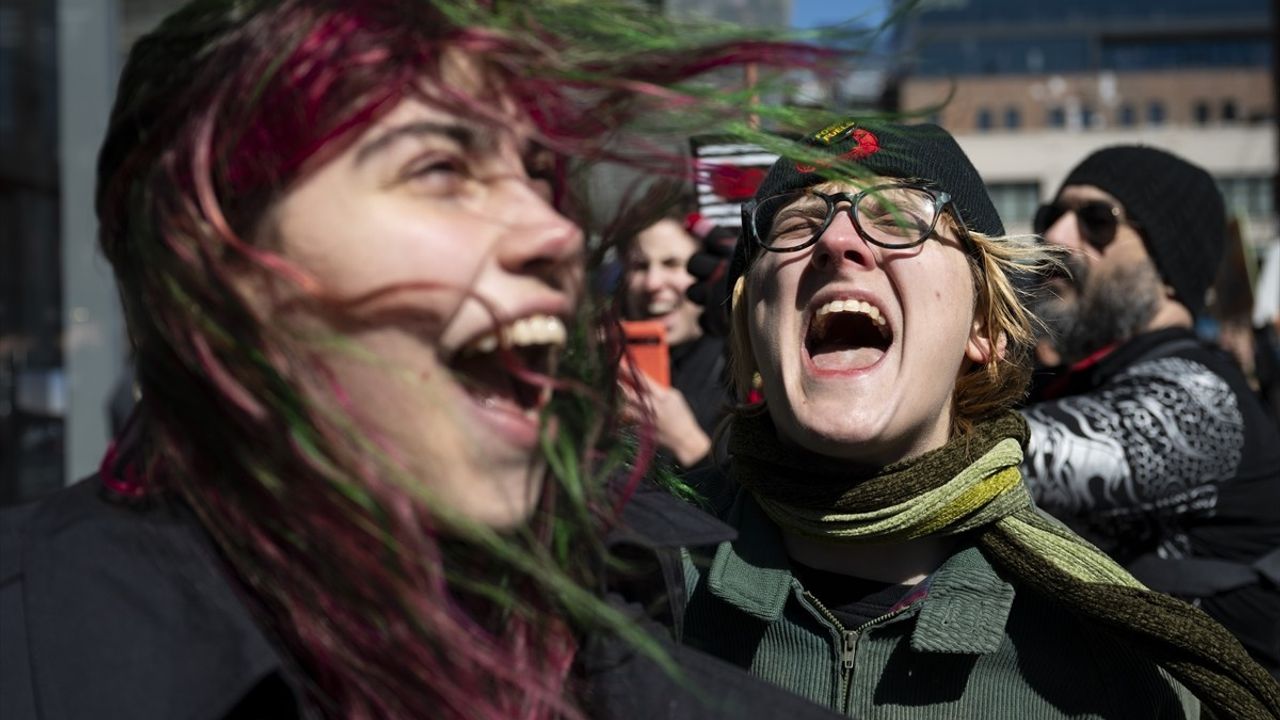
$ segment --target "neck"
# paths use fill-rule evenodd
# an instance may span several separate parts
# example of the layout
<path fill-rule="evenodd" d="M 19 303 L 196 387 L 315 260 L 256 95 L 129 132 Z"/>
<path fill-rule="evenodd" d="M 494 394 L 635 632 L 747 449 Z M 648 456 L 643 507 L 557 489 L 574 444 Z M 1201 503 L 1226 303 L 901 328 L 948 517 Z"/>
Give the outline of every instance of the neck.
<path fill-rule="evenodd" d="M 849 543 L 819 539 L 783 530 L 783 538 L 789 557 L 798 563 L 829 572 L 882 582 L 913 585 L 921 581 L 940 566 L 952 552 L 956 540 L 952 537 L 932 536 L 910 541 L 889 543 Z"/>
<path fill-rule="evenodd" d="M 1194 323 L 1194 318 L 1190 311 L 1180 302 L 1167 298 L 1158 306 L 1156 313 L 1145 328 L 1147 332 L 1173 327 L 1191 328 Z"/>

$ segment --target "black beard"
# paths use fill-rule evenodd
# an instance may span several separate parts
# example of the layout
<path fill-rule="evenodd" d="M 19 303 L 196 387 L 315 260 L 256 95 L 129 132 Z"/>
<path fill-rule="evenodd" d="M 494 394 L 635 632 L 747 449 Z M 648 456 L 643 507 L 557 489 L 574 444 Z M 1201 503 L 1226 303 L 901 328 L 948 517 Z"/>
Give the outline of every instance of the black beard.
<path fill-rule="evenodd" d="M 1154 265 L 1149 261 L 1117 267 L 1104 275 L 1089 272 L 1086 265 L 1073 257 L 1066 260 L 1072 274 L 1072 282 L 1079 294 L 1074 302 L 1051 298 L 1038 304 L 1037 310 L 1055 338 L 1055 346 L 1066 363 L 1076 362 L 1109 345 L 1132 338 L 1146 329 L 1158 310 L 1163 291 L 1163 283 Z"/>

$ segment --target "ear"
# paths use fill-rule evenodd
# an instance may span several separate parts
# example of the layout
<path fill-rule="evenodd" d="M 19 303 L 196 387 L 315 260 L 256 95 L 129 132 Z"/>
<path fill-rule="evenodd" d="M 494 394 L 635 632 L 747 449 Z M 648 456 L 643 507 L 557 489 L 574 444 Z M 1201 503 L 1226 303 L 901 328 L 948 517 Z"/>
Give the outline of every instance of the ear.
<path fill-rule="evenodd" d="M 731 310 L 739 306 L 741 298 L 745 290 L 745 275 L 741 275 L 737 279 L 732 289 L 730 306 Z"/>
<path fill-rule="evenodd" d="M 729 354 L 729 366 L 733 385 L 739 396 L 739 400 L 745 401 L 752 386 L 756 368 L 753 348 L 750 337 L 748 309 L 743 299 L 745 288 L 744 277 L 739 277 L 735 283 L 731 297 L 730 333 L 728 338 Z"/>
<path fill-rule="evenodd" d="M 1002 333 L 993 341 L 984 323 L 976 318 L 973 323 L 965 351 L 966 358 L 975 364 L 984 365 L 1005 356 L 1007 345 L 1007 337 Z"/>

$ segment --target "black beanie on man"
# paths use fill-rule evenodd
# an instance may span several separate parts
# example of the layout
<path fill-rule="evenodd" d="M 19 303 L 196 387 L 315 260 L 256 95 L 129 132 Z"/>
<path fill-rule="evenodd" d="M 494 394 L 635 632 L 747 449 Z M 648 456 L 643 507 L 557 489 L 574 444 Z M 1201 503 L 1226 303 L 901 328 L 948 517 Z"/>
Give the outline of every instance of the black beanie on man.
<path fill-rule="evenodd" d="M 1164 281 L 1173 288 L 1176 298 L 1194 314 L 1202 311 L 1206 292 L 1214 280 L 1224 251 L 1227 227 L 1224 202 L 1215 182 L 1205 170 L 1163 150 L 1145 146 L 1130 145 L 1109 147 L 1094 152 L 1072 170 L 1062 185 L 1091 185 L 1103 190 L 1120 202 L 1127 217 L 1133 222 Z"/>
<path fill-rule="evenodd" d="M 783 158 L 776 161 L 757 190 L 755 201 L 816 185 L 832 180 L 833 170 L 842 166 L 871 175 L 924 182 L 947 192 L 967 229 L 990 236 L 1003 236 L 1005 231 L 981 177 L 955 140 L 946 130 L 931 124 L 907 125 L 873 120 L 848 120 L 833 124 L 806 137 L 801 144 L 816 151 L 822 159 L 809 163 Z M 746 237 L 738 243 L 730 268 L 727 285 L 731 288 L 745 270 L 755 247 L 754 238 Z"/>

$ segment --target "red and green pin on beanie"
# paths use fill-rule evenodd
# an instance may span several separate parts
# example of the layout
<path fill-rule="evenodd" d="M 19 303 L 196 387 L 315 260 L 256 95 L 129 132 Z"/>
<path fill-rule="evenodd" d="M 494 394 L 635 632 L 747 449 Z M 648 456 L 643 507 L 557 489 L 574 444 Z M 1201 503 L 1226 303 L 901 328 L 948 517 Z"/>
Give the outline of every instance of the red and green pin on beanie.
<path fill-rule="evenodd" d="M 1004 236 L 1005 230 L 980 175 L 953 137 L 945 130 L 933 124 L 902 124 L 883 121 L 850 119 L 832 124 L 807 136 L 800 145 L 813 153 L 800 160 L 784 157 L 774 163 L 754 195 L 757 200 L 839 179 L 845 169 L 851 177 L 874 175 L 926 183 L 949 193 L 965 225 L 969 230 L 991 236 Z M 755 249 L 753 238 L 747 238 L 739 244 L 730 268 L 730 287 L 745 270 Z"/>

